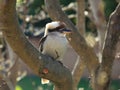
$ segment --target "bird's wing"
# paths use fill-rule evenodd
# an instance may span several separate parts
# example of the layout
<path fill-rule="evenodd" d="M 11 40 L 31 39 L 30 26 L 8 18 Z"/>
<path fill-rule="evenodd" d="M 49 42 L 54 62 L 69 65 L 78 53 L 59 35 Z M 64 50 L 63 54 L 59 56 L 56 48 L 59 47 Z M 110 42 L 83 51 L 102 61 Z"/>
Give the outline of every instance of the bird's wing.
<path fill-rule="evenodd" d="M 43 46 L 45 39 L 46 41 L 47 36 L 43 37 L 42 37 L 39 42 L 39 51 L 42 52 L 43 50 Z"/>

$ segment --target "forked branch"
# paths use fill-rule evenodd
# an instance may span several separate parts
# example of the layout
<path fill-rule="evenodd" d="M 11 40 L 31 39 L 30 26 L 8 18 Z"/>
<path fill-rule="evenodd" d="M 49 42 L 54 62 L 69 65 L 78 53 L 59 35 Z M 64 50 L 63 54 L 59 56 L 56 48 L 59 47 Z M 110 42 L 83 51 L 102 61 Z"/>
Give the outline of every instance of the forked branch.
<path fill-rule="evenodd" d="M 116 46 L 118 42 L 120 39 L 120 18 L 119 20 L 120 16 L 120 2 L 119 4 L 115 10 L 111 15 L 108 23 L 107 30 L 106 38 L 102 55 L 102 61 L 101 66 L 97 74 L 97 78 L 96 79 L 97 81 L 95 87 L 97 90 L 109 90 L 109 86 L 111 77 L 112 68 L 115 57 L 116 51 Z"/>
<path fill-rule="evenodd" d="M 72 30 L 72 34 L 71 34 L 67 37 L 69 41 L 69 42 L 74 49 L 78 54 L 78 56 L 79 54 L 82 61 L 83 59 L 85 63 L 88 68 L 89 72 L 90 72 L 91 76 L 94 76 L 94 73 L 99 64 L 98 61 L 98 59 L 95 54 L 92 48 L 88 47 L 86 43 L 84 38 L 80 35 L 78 31 L 71 21 L 69 20 L 67 16 L 61 9 L 60 4 L 59 6 L 59 1 L 57 0 L 45 0 L 45 5 L 48 13 L 53 20 L 57 20 L 65 22 L 68 27 L 68 28 Z"/>
<path fill-rule="evenodd" d="M 60 90 L 72 90 L 72 78 L 71 73 L 68 69 L 63 66 L 58 62 L 54 60 L 51 59 L 51 58 L 41 54 L 28 40 L 23 33 L 18 23 L 18 21 L 16 13 L 16 0 L 0 0 L 0 30 L 2 30 L 6 39 L 16 54 L 32 69 L 35 73 L 41 77 L 46 78 L 52 81 L 59 89 Z M 48 69 L 48 73 L 46 74 L 42 71 L 47 68 Z"/>

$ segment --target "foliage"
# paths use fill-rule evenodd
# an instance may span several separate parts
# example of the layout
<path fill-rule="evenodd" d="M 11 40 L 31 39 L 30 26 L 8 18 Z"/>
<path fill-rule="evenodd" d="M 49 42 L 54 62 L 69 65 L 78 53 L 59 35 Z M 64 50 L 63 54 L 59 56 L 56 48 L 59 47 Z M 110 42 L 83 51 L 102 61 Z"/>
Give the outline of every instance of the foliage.
<path fill-rule="evenodd" d="M 107 21 L 110 15 L 115 9 L 118 3 L 117 4 L 116 0 L 110 0 L 112 1 L 108 0 L 103 0 L 105 4 L 105 14 Z"/>
<path fill-rule="evenodd" d="M 28 0 L 22 1 L 24 0 L 18 0 L 17 7 L 18 12 L 19 20 L 21 23 L 21 27 L 25 28 L 25 34 L 29 36 L 34 36 L 39 34 L 34 34 L 37 32 L 42 31 L 44 28 L 45 24 L 51 21 L 51 20 L 46 12 L 46 9 L 45 9 L 43 0 L 42 1 L 40 0 Z M 16 86 L 16 90 L 22 90 L 30 88 L 30 89 L 29 90 L 33 88 L 37 89 L 39 88 L 41 90 L 42 87 L 45 88 L 47 87 L 48 88 L 52 89 L 53 87 L 53 85 L 52 84 L 48 85 L 44 85 L 42 86 L 40 83 L 40 79 L 38 79 L 38 77 L 31 76 L 26 78 L 25 78 L 18 82 L 18 85 Z M 114 3 L 105 1 L 105 12 L 106 17 L 108 17 L 110 13 L 115 9 L 112 8 L 116 7 L 117 3 L 115 1 Z M 86 22 L 88 26 L 86 26 L 87 31 L 89 30 L 91 32 L 95 33 L 97 35 L 95 31 L 97 29 L 94 26 L 93 22 L 92 24 L 91 22 L 88 18 L 87 16 L 86 18 Z M 81 79 L 80 83 L 80 87 L 78 85 L 78 89 L 79 88 L 83 87 L 87 90 L 89 89 L 89 80 L 87 79 Z M 63 9 L 64 7 L 68 7 L 71 5 L 69 4 L 74 4 L 74 6 L 76 5 L 76 2 L 74 0 L 68 1 L 61 0 L 61 2 Z M 70 11 L 69 9 L 65 10 L 65 13 L 69 16 L 73 14 L 73 16 L 77 15 L 76 14 L 76 8 L 77 7 L 72 7 L 72 10 L 70 7 Z M 116 83 L 116 87 L 114 84 L 115 82 L 120 83 L 116 81 L 114 82 L 113 80 L 112 86 L 111 84 L 112 88 L 119 89 L 119 88 Z M 72 17 L 73 18 L 69 18 L 74 22 L 75 25 L 76 21 L 76 17 Z M 109 4 L 112 4 L 113 7 L 111 8 L 109 8 Z M 32 86 L 34 87 L 31 87 L 31 88 L 27 86 Z M 38 33 L 40 34 L 42 32 Z M 88 6 L 87 8 L 89 8 Z"/>
<path fill-rule="evenodd" d="M 35 76 L 27 76 L 25 77 L 17 83 L 16 88 L 15 90 L 53 90 L 53 84 L 51 83 L 43 85 L 41 84 L 40 79 L 39 77 Z M 82 78 L 79 83 L 78 88 L 80 90 L 92 90 L 90 87 L 89 82 L 90 84 L 90 79 L 86 78 Z M 110 87 L 110 90 L 119 90 L 120 88 L 119 83 L 120 85 L 120 81 L 118 80 L 112 80 Z"/>

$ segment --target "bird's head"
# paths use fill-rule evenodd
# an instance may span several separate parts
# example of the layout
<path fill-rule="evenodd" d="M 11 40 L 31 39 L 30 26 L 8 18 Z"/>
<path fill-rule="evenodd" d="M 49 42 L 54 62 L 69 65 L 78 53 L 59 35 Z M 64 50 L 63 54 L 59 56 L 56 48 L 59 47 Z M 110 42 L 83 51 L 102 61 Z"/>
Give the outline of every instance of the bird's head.
<path fill-rule="evenodd" d="M 51 22 L 47 24 L 46 23 L 45 32 L 44 36 L 45 36 L 52 32 L 57 32 L 62 34 L 71 33 L 71 30 L 67 29 L 65 23 L 58 21 L 53 21 L 55 22 Z"/>

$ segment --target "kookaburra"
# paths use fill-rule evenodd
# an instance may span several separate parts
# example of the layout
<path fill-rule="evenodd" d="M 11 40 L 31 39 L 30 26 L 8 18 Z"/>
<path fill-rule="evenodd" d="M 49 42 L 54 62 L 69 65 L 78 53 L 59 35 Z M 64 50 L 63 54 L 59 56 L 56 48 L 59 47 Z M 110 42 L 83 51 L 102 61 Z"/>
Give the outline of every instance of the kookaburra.
<path fill-rule="evenodd" d="M 71 31 L 67 29 L 65 23 L 59 21 L 56 21 L 46 24 L 44 35 L 41 39 L 39 43 L 39 50 L 42 54 L 47 55 L 53 58 L 53 59 L 61 61 L 63 58 L 68 45 L 68 42 L 65 36 L 67 34 L 65 33 L 70 33 Z M 42 80 L 41 83 L 44 84 L 48 82 L 48 81 L 44 79 L 40 79 Z"/>

